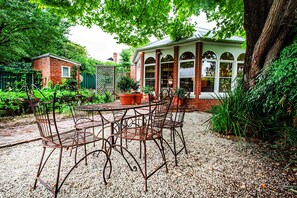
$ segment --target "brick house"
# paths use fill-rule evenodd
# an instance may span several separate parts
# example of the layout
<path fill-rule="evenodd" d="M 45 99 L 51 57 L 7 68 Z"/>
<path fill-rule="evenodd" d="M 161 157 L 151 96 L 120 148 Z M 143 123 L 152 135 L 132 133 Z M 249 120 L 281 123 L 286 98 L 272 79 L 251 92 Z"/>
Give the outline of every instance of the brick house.
<path fill-rule="evenodd" d="M 204 36 L 209 30 L 201 28 L 197 28 L 197 32 L 192 37 L 175 42 L 172 41 L 168 38 L 154 42 L 137 49 L 133 59 L 133 66 L 131 66 L 131 76 L 140 81 L 141 86 L 153 86 L 156 94 L 158 94 L 162 88 L 185 88 L 191 90 L 190 108 L 200 110 L 208 110 L 213 105 L 218 103 L 214 98 L 218 95 L 225 95 L 226 92 L 233 89 L 235 85 L 237 76 L 243 76 L 243 66 L 245 55 L 242 46 L 244 39 L 236 36 L 223 40 L 214 40 L 212 34 Z"/>
<path fill-rule="evenodd" d="M 51 80 L 54 85 L 58 84 L 62 82 L 62 79 L 66 79 L 71 77 L 70 75 L 73 67 L 77 65 L 77 73 L 78 83 L 80 80 L 80 68 L 81 64 L 77 62 L 70 60 L 66 58 L 55 55 L 49 53 L 36 57 L 32 58 L 33 63 L 32 61 L 33 69 L 43 72 L 42 73 L 42 85 L 43 87 L 48 86 L 49 80 L 50 82 Z M 79 82 L 78 85 L 79 87 Z"/>

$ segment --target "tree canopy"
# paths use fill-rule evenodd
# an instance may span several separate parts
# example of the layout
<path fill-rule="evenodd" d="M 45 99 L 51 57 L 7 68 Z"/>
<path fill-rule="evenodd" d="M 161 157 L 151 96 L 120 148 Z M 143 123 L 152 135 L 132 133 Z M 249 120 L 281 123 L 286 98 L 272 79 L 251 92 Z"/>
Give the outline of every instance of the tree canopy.
<path fill-rule="evenodd" d="M 199 15 L 201 11 L 206 13 L 209 20 L 217 22 L 216 32 L 216 36 L 220 38 L 229 37 L 235 34 L 243 35 L 246 34 L 247 41 L 247 45 L 244 74 L 244 80 L 247 87 L 252 86 L 256 77 L 260 72 L 264 65 L 269 66 L 272 60 L 276 58 L 283 47 L 291 42 L 296 32 L 296 21 L 297 0 L 245 0 L 241 1 L 233 0 L 223 0 L 219 1 L 213 0 L 144 0 L 140 1 L 128 0 L 123 0 L 119 1 L 109 0 L 100 1 L 94 0 L 30 0 L 36 2 L 43 6 L 52 10 L 56 13 L 74 22 L 86 25 L 96 24 L 101 27 L 104 31 L 115 34 L 119 42 L 135 46 L 147 42 L 149 37 L 153 35 L 159 38 L 167 34 L 176 40 L 192 35 L 195 24 L 189 19 L 193 15 Z"/>
<path fill-rule="evenodd" d="M 39 9 L 37 5 L 24 0 L 12 0 L 8 1 L 4 0 L 0 0 L 0 52 L 1 50 L 0 59 L 0 63 L 6 64 L 23 59 L 28 59 L 41 54 L 50 52 L 53 53 L 58 53 L 59 49 L 59 46 L 63 46 L 63 43 L 67 40 L 65 35 L 70 24 L 59 17 L 43 10 Z"/>

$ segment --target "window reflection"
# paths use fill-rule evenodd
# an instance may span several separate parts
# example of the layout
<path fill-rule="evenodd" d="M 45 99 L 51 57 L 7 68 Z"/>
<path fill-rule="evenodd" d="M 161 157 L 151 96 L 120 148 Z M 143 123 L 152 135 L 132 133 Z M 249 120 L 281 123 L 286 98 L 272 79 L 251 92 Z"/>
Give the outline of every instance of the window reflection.
<path fill-rule="evenodd" d="M 183 88 L 192 92 L 193 92 L 194 88 L 194 77 L 195 73 L 194 68 L 194 61 L 195 57 L 193 53 L 189 52 L 184 52 L 180 57 L 181 63 L 180 61 L 179 76 L 180 80 L 178 81 L 180 82 L 179 87 Z"/>
<path fill-rule="evenodd" d="M 144 77 L 145 75 L 144 84 L 146 86 L 150 86 L 154 87 L 155 85 L 155 59 L 152 57 L 150 57 L 145 60 Z"/>

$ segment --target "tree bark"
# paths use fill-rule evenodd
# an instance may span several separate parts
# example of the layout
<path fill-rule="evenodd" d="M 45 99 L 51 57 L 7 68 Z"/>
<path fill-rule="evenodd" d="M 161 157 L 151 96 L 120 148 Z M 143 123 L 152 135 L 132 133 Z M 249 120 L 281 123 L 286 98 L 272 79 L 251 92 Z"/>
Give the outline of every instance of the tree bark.
<path fill-rule="evenodd" d="M 255 79 L 261 71 L 265 64 L 265 68 L 269 67 L 272 61 L 276 58 L 286 42 L 290 37 L 289 35 L 293 27 L 294 21 L 296 14 L 297 0 L 262 0 L 258 1 L 252 0 L 244 0 L 245 11 L 245 25 L 247 44 L 244 74 L 244 84 L 246 89 L 248 89 L 254 85 Z"/>
<path fill-rule="evenodd" d="M 252 58 L 254 47 L 257 41 L 260 36 L 266 20 L 269 11 L 272 3 L 272 0 L 244 0 L 244 26 L 246 33 L 246 52 L 245 61 L 244 72 L 244 76 L 243 80 L 244 86 L 247 90 L 249 88 L 250 74 Z"/>

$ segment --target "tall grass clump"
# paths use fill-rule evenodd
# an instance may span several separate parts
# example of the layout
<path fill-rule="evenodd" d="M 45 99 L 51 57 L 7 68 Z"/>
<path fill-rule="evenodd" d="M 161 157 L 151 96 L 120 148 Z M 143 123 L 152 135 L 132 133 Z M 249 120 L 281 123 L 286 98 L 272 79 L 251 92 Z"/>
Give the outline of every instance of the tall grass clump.
<path fill-rule="evenodd" d="M 220 104 L 212 107 L 211 112 L 213 115 L 210 120 L 211 125 L 213 130 L 222 134 L 228 135 L 229 134 L 234 134 L 240 137 L 245 136 L 246 131 L 248 126 L 250 125 L 249 121 L 248 114 L 252 108 L 247 104 L 248 99 L 248 95 L 244 91 L 242 86 L 238 85 L 233 91 L 230 91 L 223 95 L 216 95 L 216 98 Z"/>

